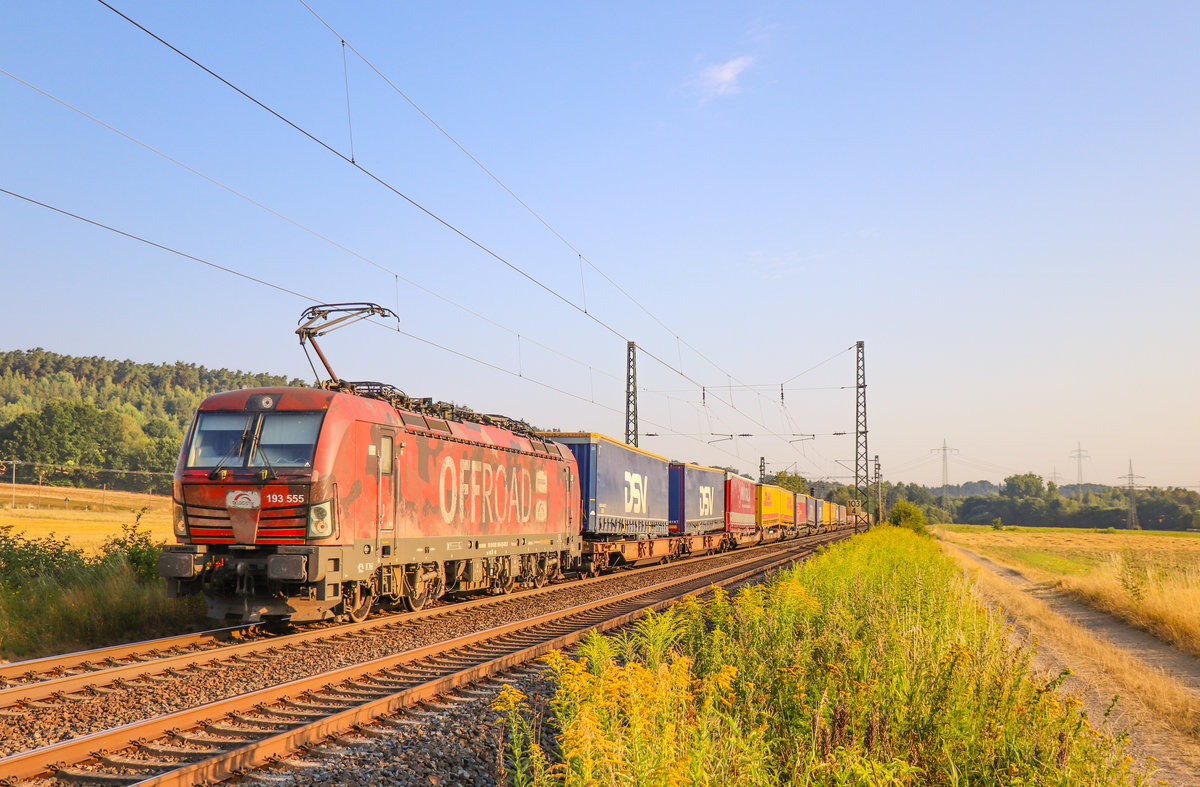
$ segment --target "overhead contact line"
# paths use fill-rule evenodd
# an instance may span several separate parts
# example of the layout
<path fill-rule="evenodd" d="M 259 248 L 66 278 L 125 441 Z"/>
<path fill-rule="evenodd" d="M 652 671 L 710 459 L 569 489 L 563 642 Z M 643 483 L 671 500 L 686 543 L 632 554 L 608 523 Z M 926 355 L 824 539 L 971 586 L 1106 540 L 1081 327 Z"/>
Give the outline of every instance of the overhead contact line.
<path fill-rule="evenodd" d="M 132 233 L 12 191 L 0 186 L 0 192 L 29 203 L 170 253 L 182 257 L 260 285 L 297 297 L 315 304 L 321 302 L 314 297 L 196 256 Z M 525 375 L 402 329 L 374 321 L 367 320 L 373 324 L 426 345 L 505 374 L 530 382 L 541 387 L 618 414 L 620 409 L 592 400 L 536 378 Z M 668 426 L 647 420 L 648 424 L 672 433 L 676 430 Z M 742 457 L 727 451 L 722 451 L 731 457 L 742 459 Z"/>
<path fill-rule="evenodd" d="M 363 166 L 333 146 L 255 97 L 116 8 L 104 0 L 96 1 L 132 25 L 315 143 L 370 178 L 484 253 L 512 270 L 558 300 L 574 309 L 623 341 L 630 341 L 620 331 L 559 292 L 406 194 L 377 174 Z M 677 335 L 588 260 L 589 264 L 670 333 L 715 367 L 721 369 L 713 361 Z M 698 388 L 702 387 L 699 382 L 655 353 L 642 348 L 643 353 Z M 727 402 L 715 395 L 717 400 L 762 428 L 770 428 L 733 404 L 732 398 Z M 361 57 L 358 52 L 351 47 L 355 54 Z"/>
<path fill-rule="evenodd" d="M 298 0 L 327 30 L 337 38 L 344 52 L 347 47 L 384 82 L 492 180 L 569 249 L 576 254 L 580 264 L 581 290 L 583 301 L 582 311 L 587 315 L 586 288 L 582 266 L 584 262 L 675 339 L 678 347 L 682 344 L 731 380 L 738 379 L 682 337 L 585 255 L 517 194 L 386 75 L 304 0 Z M 652 358 L 691 382 L 696 382 L 684 374 L 681 353 L 678 368 L 673 368 L 642 346 L 641 350 Z M 835 358 L 842 353 L 837 354 L 790 378 L 789 382 Z M 786 405 L 781 401 L 779 405 L 788 423 L 794 427 L 795 423 Z M 734 405 L 731 394 L 729 403 L 717 398 L 745 417 L 750 416 Z M 753 386 L 747 385 L 738 380 L 738 389 L 753 390 Z M 842 352 L 855 349 L 853 345 Z M 756 391 L 761 400 L 764 395 Z M 650 393 L 660 393 L 646 389 Z"/>

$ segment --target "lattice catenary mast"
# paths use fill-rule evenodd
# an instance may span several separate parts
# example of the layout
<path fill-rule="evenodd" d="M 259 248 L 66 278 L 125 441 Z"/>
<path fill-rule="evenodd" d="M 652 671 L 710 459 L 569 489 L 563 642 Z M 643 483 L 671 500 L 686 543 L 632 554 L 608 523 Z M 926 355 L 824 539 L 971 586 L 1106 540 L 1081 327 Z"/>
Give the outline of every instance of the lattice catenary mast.
<path fill-rule="evenodd" d="M 877 499 L 876 522 L 881 523 L 884 518 L 884 512 L 882 488 L 881 477 L 881 468 L 879 456 L 875 454 L 874 461 L 874 479 Z"/>
<path fill-rule="evenodd" d="M 637 384 L 636 373 L 636 343 L 628 340 L 627 348 L 626 424 L 625 441 L 628 445 L 638 446 Z"/>
<path fill-rule="evenodd" d="M 856 412 L 856 438 L 855 483 L 856 492 L 863 504 L 865 511 L 869 496 L 869 482 L 866 395 L 864 341 L 859 341 L 855 344 L 857 349 Z"/>

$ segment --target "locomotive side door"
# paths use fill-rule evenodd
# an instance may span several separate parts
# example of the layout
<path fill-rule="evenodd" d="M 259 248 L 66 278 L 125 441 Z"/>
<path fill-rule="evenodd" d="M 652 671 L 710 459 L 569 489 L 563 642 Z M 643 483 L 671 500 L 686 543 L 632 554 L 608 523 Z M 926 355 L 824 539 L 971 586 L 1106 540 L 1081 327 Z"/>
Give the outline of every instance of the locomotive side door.
<path fill-rule="evenodd" d="M 380 428 L 376 432 L 376 453 L 378 460 L 376 467 L 377 494 L 375 503 L 376 535 L 376 550 L 385 563 L 393 547 L 396 515 L 396 491 L 397 487 L 396 438 L 394 429 Z"/>

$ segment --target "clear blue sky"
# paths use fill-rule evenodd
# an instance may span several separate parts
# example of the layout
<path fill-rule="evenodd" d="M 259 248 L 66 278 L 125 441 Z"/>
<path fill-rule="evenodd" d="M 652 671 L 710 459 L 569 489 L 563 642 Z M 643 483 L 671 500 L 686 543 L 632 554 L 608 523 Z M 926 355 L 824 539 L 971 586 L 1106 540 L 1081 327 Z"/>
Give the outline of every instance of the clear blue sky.
<path fill-rule="evenodd" d="M 341 377 L 388 381 L 409 392 L 525 418 L 540 426 L 623 434 L 625 339 L 646 348 L 638 366 L 645 447 L 678 458 L 757 471 L 758 459 L 814 477 L 850 476 L 854 451 L 854 341 L 866 341 L 870 447 L 890 479 L 940 484 L 941 460 L 929 450 L 948 442 L 952 483 L 1028 471 L 1075 480 L 1071 450 L 1082 443 L 1086 481 L 1115 484 L 1130 460 L 1148 484 L 1200 485 L 1196 298 L 1200 293 L 1200 4 L 1186 2 L 494 4 L 309 1 L 335 34 L 300 2 L 112 2 L 120 10 L 344 155 L 362 167 L 545 286 L 537 285 L 97 3 L 48 1 L 0 6 L 0 187 L 320 301 L 378 301 L 400 314 L 400 329 L 462 355 L 365 323 L 331 335 L 324 345 Z M 308 301 L 0 194 L 0 268 L 5 311 L 0 346 L 312 376 L 292 329 Z M 371 64 L 522 200 L 528 211 L 371 68 Z"/>

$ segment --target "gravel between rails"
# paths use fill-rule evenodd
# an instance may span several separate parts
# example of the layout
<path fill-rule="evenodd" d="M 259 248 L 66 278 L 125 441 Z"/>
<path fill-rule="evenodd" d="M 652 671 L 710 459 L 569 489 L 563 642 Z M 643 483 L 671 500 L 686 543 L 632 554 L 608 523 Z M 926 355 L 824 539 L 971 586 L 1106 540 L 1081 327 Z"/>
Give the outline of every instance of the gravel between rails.
<path fill-rule="evenodd" d="M 557 748 L 549 721 L 554 685 L 542 668 L 532 665 L 497 675 L 471 689 L 459 690 L 420 707 L 392 716 L 392 724 L 370 724 L 371 730 L 388 729 L 387 733 L 377 736 L 347 735 L 307 753 L 295 755 L 277 766 L 253 771 L 239 783 L 279 785 L 289 787 L 394 785 L 401 787 L 497 787 L 507 784 L 502 765 L 505 741 L 503 718 L 489 706 L 503 682 L 512 684 L 525 694 L 544 748 L 551 753 Z M 762 583 L 765 576 L 738 582 L 737 587 Z"/>
<path fill-rule="evenodd" d="M 73 695 L 53 701 L 30 703 L 19 713 L 0 713 L 0 757 L 6 756 L 182 709 L 254 691 L 265 687 L 405 651 L 610 596 L 744 559 L 746 552 L 735 552 L 709 560 L 653 571 L 637 571 L 611 576 L 608 582 L 577 587 L 564 583 L 562 593 L 513 599 L 502 607 L 484 607 L 391 631 L 366 632 L 338 642 L 301 646 L 273 655 L 242 659 L 235 663 L 199 667 L 178 673 L 124 682 L 120 687 L 99 690 L 95 695 Z"/>
<path fill-rule="evenodd" d="M 516 670 L 390 718 L 400 723 L 381 737 L 344 736 L 305 754 L 296 755 L 274 767 L 256 771 L 242 779 L 241 783 L 283 785 L 287 787 L 307 787 L 311 785 L 417 785 L 497 787 L 506 784 L 502 768 L 504 737 L 503 719 L 490 706 L 502 683 L 510 683 L 522 691 L 536 714 L 543 720 L 548 714 L 554 686 L 540 670 Z M 543 744 L 552 737 L 543 723 Z M 296 767 L 297 760 L 308 767 Z"/>

